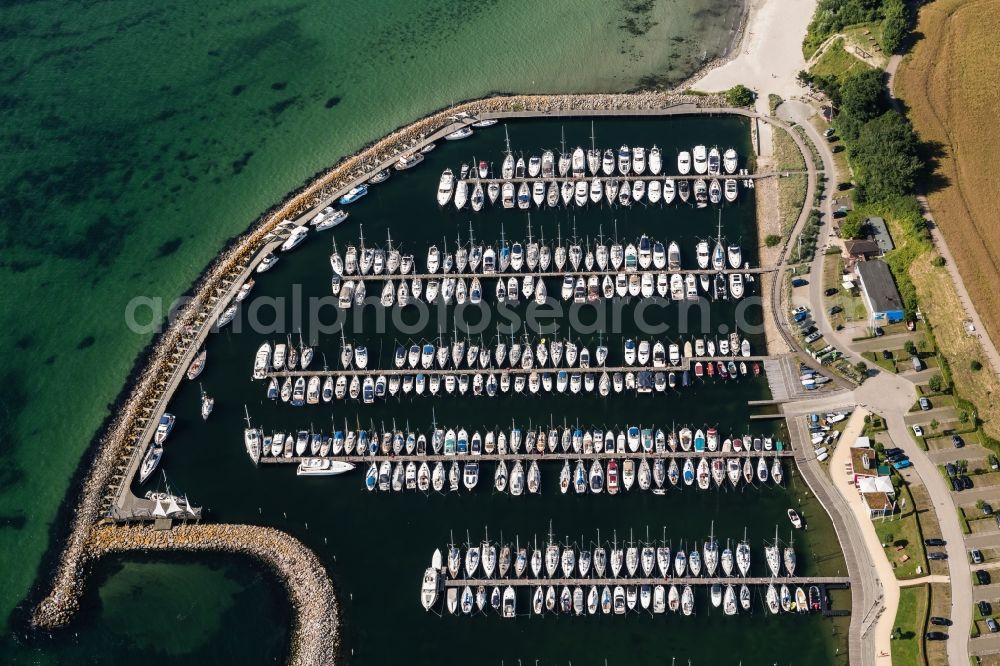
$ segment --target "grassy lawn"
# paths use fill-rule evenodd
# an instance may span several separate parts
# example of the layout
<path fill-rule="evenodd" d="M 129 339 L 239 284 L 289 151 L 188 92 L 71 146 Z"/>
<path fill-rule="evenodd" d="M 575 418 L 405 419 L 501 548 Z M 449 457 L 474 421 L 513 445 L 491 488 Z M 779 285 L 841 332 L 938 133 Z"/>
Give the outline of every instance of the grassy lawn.
<path fill-rule="evenodd" d="M 961 508 L 956 508 L 957 512 L 958 518 L 964 534 L 971 534 L 971 528 L 967 519 L 965 513 Z"/>
<path fill-rule="evenodd" d="M 951 602 L 950 585 L 939 583 L 930 585 L 930 608 L 929 615 L 947 617 L 951 616 Z M 924 645 L 928 666 L 947 666 L 947 643 L 943 641 L 925 641 Z"/>
<path fill-rule="evenodd" d="M 839 254 L 831 254 L 824 257 L 823 289 L 836 288 L 838 292 L 832 296 L 824 296 L 823 304 L 826 309 L 836 305 L 841 307 L 843 311 L 829 317 L 831 325 L 835 327 L 850 321 L 867 320 L 867 311 L 860 295 L 855 295 L 848 290 L 842 288 L 842 277 L 844 269 L 843 257 Z"/>
<path fill-rule="evenodd" d="M 928 568 L 917 514 L 914 510 L 914 501 L 909 489 L 904 487 L 898 495 L 905 500 L 905 506 L 899 516 L 884 520 L 874 520 L 873 524 L 881 542 L 884 546 L 885 555 L 892 566 L 897 579 L 908 579 L 926 575 Z M 922 573 L 917 572 L 918 567 Z"/>
<path fill-rule="evenodd" d="M 799 214 L 804 203 L 807 186 L 807 177 L 803 174 L 778 178 L 779 212 L 782 232 L 785 236 L 790 232 L 798 218 Z M 776 128 L 773 134 L 774 158 L 775 169 L 779 171 L 800 171 L 805 169 L 805 161 L 797 145 L 789 134 L 783 130 Z"/>
<path fill-rule="evenodd" d="M 915 482 L 908 485 L 908 490 L 917 509 L 922 544 L 925 538 L 940 538 L 942 534 L 936 513 L 926 488 L 922 483 Z M 946 560 L 928 560 L 928 574 L 948 574 L 948 564 Z"/>
<path fill-rule="evenodd" d="M 816 76 L 826 76 L 835 75 L 842 82 L 850 75 L 868 68 L 869 66 L 858 58 L 850 53 L 845 49 L 843 40 L 839 40 L 829 46 L 819 60 L 809 69 L 810 73 Z"/>
<path fill-rule="evenodd" d="M 892 359 L 885 359 L 881 352 L 862 352 L 862 356 L 866 359 L 874 363 L 886 371 L 894 373 L 897 372 L 894 360 Z"/>
<path fill-rule="evenodd" d="M 859 24 L 843 30 L 844 35 L 852 44 L 856 44 L 873 57 L 872 61 L 875 66 L 884 67 L 888 60 L 880 48 L 882 31 L 881 22 L 873 22 L 871 23 Z"/>
<path fill-rule="evenodd" d="M 901 588 L 898 608 L 893 630 L 892 655 L 892 664 L 900 666 L 912 666 L 925 663 L 924 636 L 930 599 L 928 585 Z"/>

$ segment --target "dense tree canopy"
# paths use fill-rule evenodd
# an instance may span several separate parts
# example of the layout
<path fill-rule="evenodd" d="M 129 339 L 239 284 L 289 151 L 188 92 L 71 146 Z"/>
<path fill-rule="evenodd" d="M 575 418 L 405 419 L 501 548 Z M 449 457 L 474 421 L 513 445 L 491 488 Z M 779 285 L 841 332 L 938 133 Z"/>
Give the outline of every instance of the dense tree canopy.
<path fill-rule="evenodd" d="M 910 23 L 909 11 L 902 0 L 887 0 L 884 11 L 884 20 L 882 26 L 882 49 L 888 53 L 894 53 L 899 49 L 909 29 Z"/>
<path fill-rule="evenodd" d="M 850 158 L 865 198 L 869 200 L 884 200 L 910 193 L 921 166 L 917 153 L 918 138 L 907 120 L 897 112 L 893 110 L 865 123 L 856 139 L 848 145 Z"/>
<path fill-rule="evenodd" d="M 840 222 L 839 229 L 839 234 L 842 239 L 853 239 L 860 238 L 863 232 L 864 224 L 864 217 L 856 212 L 852 212 L 849 216 Z"/>
<path fill-rule="evenodd" d="M 839 88 L 840 102 L 838 112 L 838 127 L 843 137 L 849 141 L 857 138 L 864 124 L 883 113 L 887 107 L 884 92 L 882 71 L 869 68 L 847 79 Z"/>
<path fill-rule="evenodd" d="M 756 95 L 752 90 L 738 83 L 726 92 L 727 102 L 734 107 L 745 107 L 750 106 L 755 101 Z"/>
<path fill-rule="evenodd" d="M 883 5 L 885 0 L 819 0 L 814 17 L 809 26 L 809 33 L 821 38 L 840 31 L 846 26 L 873 21 L 882 17 Z"/>

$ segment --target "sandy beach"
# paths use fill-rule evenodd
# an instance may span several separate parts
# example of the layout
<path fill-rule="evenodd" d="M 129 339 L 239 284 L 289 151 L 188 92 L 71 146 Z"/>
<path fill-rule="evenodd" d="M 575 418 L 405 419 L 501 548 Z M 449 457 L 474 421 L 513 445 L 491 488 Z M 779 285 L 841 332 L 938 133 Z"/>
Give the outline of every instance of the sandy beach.
<path fill-rule="evenodd" d="M 750 0 L 748 23 L 735 56 L 719 66 L 693 78 L 688 84 L 691 88 L 712 92 L 725 90 L 740 83 L 759 93 L 758 110 L 767 110 L 767 95 L 773 93 L 787 99 L 801 93 L 802 89 L 795 77 L 806 65 L 801 45 L 816 6 L 816 0 Z"/>

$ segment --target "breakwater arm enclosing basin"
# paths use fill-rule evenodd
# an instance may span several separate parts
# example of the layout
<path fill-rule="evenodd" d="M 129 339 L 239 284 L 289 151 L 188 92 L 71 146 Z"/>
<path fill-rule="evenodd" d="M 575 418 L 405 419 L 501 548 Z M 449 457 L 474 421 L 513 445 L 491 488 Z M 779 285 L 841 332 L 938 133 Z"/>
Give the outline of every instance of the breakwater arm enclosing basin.
<path fill-rule="evenodd" d="M 105 524 L 90 530 L 86 543 L 87 558 L 96 559 L 108 554 L 166 551 L 217 552 L 250 556 L 274 571 L 287 589 L 294 612 L 289 663 L 304 666 L 334 663 L 339 649 L 338 610 L 333 585 L 322 564 L 314 553 L 297 539 L 276 529 L 251 525 L 209 524 L 182 525 L 166 530 L 157 530 L 147 525 L 135 524 L 124 526 Z M 48 597 L 35 609 L 34 621 L 40 627 L 58 627 L 69 620 L 82 592 L 85 574 L 81 571 L 75 585 L 69 589 L 63 587 Z"/>

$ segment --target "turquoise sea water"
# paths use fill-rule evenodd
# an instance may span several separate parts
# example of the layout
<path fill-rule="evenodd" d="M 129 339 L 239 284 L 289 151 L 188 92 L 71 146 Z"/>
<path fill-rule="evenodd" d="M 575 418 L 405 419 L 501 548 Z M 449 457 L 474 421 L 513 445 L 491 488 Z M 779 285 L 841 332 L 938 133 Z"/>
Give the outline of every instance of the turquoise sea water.
<path fill-rule="evenodd" d="M 65 4 L 52 1 L 3 6 L 3 68 L 0 182 L 0 281 L 0 337 L 7 352 L 0 398 L 0 550 L 11 563 L 0 578 L 0 615 L 6 618 L 34 581 L 53 519 L 81 455 L 148 339 L 126 330 L 122 311 L 136 294 L 172 300 L 186 288 L 224 242 L 313 173 L 398 125 L 450 102 L 496 91 L 550 92 L 630 89 L 645 80 L 676 81 L 725 47 L 741 7 L 711 0 L 677 2 L 425 3 L 385 2 L 373 13 L 369 2 L 290 4 L 271 2 Z"/>

